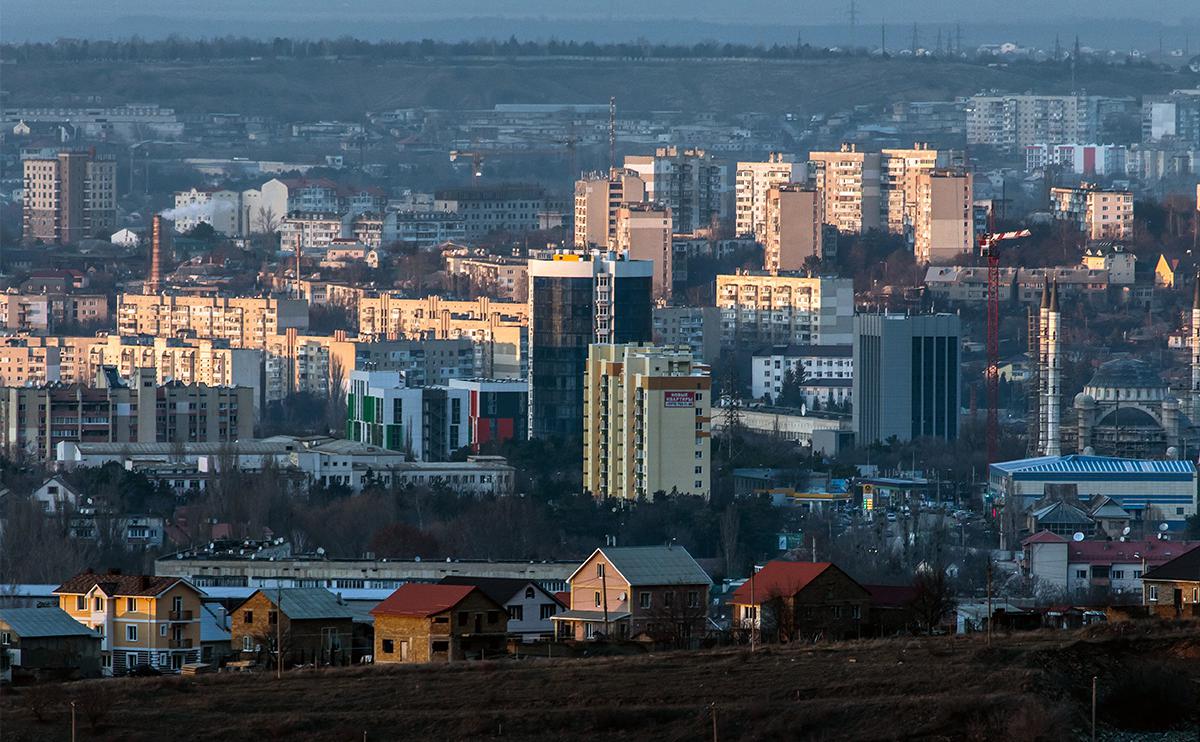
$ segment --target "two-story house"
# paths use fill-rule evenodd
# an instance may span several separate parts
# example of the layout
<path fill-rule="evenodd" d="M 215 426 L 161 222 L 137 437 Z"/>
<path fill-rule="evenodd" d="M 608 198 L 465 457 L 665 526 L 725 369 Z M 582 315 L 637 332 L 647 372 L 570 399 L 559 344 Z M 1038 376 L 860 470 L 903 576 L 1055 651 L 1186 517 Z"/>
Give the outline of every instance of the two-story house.
<path fill-rule="evenodd" d="M 734 592 L 729 601 L 733 608 L 734 627 L 751 632 L 763 640 L 786 642 L 802 638 L 846 639 L 859 637 L 868 632 L 871 593 L 834 564 L 828 563 L 771 561 L 748 579 Z"/>
<path fill-rule="evenodd" d="M 1152 612 L 1164 617 L 1200 616 L 1200 546 L 1186 551 L 1179 556 L 1149 570 L 1143 577 L 1143 604 L 1150 607 Z"/>
<path fill-rule="evenodd" d="M 374 662 L 379 663 L 414 663 L 447 662 L 501 655 L 506 651 L 508 615 L 504 607 L 477 587 L 470 585 L 423 584 L 410 582 L 400 587 L 371 611 L 375 624 Z"/>
<path fill-rule="evenodd" d="M 708 596 L 712 580 L 685 549 L 677 545 L 645 547 L 615 547 L 598 549 L 568 578 L 571 600 L 570 609 L 553 617 L 559 638 L 581 641 L 599 638 L 645 639 L 687 647 L 702 638 L 708 619 Z"/>
<path fill-rule="evenodd" d="M 276 647 L 282 645 L 284 664 L 347 665 L 352 661 L 353 613 L 338 597 L 325 588 L 259 589 L 232 611 L 230 631 L 233 648 L 244 659 L 258 659 L 269 663 L 277 660 Z"/>
<path fill-rule="evenodd" d="M 112 573 L 102 574 L 87 571 L 68 580 L 53 591 L 59 598 L 59 606 L 78 622 L 98 632 L 102 636 L 101 653 L 102 672 L 107 675 L 125 673 L 140 665 L 147 665 L 168 671 L 178 670 L 185 664 L 200 661 L 201 591 L 182 578 Z"/>
<path fill-rule="evenodd" d="M 518 637 L 525 642 L 532 642 L 553 637 L 554 630 L 551 618 L 566 607 L 555 596 L 544 589 L 536 581 L 513 578 L 495 578 L 460 576 L 450 576 L 442 579 L 439 584 L 458 585 L 472 585 L 480 589 L 491 598 L 505 607 L 508 617 L 507 629 L 510 636 Z"/>

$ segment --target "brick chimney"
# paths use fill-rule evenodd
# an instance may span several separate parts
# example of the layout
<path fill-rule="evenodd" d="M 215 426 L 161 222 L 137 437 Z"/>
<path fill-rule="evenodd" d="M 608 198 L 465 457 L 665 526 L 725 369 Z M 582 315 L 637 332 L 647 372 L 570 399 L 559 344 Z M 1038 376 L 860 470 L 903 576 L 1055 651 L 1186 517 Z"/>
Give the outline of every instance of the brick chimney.
<path fill-rule="evenodd" d="M 150 263 L 149 272 L 144 287 L 144 294 L 158 294 L 161 289 L 161 274 L 162 266 L 161 259 L 162 219 L 161 215 L 154 215 L 152 222 L 152 229 Z"/>

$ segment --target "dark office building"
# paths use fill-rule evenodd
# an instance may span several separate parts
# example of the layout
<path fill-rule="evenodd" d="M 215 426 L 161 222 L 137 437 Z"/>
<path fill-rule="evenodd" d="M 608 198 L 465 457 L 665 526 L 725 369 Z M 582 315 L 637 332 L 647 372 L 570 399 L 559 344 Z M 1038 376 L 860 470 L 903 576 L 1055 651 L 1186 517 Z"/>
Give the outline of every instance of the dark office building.
<path fill-rule="evenodd" d="M 895 437 L 901 441 L 928 436 L 952 439 L 957 437 L 959 428 L 960 352 L 960 321 L 957 315 L 945 314 L 908 316 L 896 314 L 855 315 L 853 346 L 853 426 L 859 446 Z"/>
<path fill-rule="evenodd" d="M 652 262 L 620 259 L 609 253 L 555 255 L 553 260 L 530 260 L 528 266 L 531 309 L 529 338 L 530 352 L 529 425 L 530 437 L 581 436 L 583 421 L 583 384 L 589 345 L 593 343 L 649 342 L 652 338 Z"/>

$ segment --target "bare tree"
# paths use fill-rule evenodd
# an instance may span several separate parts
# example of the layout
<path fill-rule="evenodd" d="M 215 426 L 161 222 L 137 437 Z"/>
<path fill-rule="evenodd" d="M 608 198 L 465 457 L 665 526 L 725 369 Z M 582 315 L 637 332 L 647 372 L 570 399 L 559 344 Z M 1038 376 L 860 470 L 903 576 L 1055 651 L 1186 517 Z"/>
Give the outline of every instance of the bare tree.
<path fill-rule="evenodd" d="M 931 635 L 943 618 L 953 610 L 956 604 L 951 587 L 946 579 L 944 570 L 935 566 L 918 570 L 913 583 L 915 593 L 910 605 L 916 613 L 927 633 Z"/>
<path fill-rule="evenodd" d="M 676 648 L 689 648 L 702 637 L 707 616 L 707 605 L 703 601 L 703 590 L 674 589 L 655 594 L 656 604 L 651 612 L 646 633 L 655 641 L 662 642 Z"/>
<path fill-rule="evenodd" d="M 741 517 L 736 505 L 731 503 L 726 508 L 721 517 L 720 524 L 720 532 L 721 544 L 726 576 L 732 576 L 738 573 L 738 548 Z"/>

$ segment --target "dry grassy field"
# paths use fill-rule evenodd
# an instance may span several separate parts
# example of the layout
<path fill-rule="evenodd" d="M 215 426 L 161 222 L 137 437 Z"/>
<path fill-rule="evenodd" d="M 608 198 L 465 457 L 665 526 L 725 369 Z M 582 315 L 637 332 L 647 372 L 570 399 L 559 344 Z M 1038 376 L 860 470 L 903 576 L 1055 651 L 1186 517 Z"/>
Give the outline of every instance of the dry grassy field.
<path fill-rule="evenodd" d="M 1173 730 L 1154 739 L 1193 739 L 1199 724 L 1200 627 L 1108 626 L 1089 632 L 1028 634 L 997 638 L 989 648 L 980 637 L 879 640 L 818 646 L 657 653 L 638 657 L 480 662 L 449 666 L 373 667 L 292 672 L 278 682 L 270 675 L 249 674 L 94 681 L 4 691 L 0 704 L 0 737 L 7 741 L 69 739 L 69 702 L 75 699 L 80 739 L 161 740 L 425 740 L 492 739 L 519 740 L 712 740 L 714 711 L 718 740 L 879 740 L 884 739 L 985 740 L 1086 739 L 1092 678 L 1098 677 L 1101 735 L 1140 729 Z"/>

